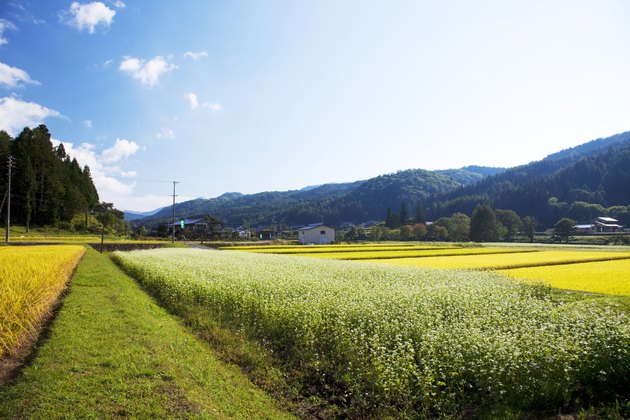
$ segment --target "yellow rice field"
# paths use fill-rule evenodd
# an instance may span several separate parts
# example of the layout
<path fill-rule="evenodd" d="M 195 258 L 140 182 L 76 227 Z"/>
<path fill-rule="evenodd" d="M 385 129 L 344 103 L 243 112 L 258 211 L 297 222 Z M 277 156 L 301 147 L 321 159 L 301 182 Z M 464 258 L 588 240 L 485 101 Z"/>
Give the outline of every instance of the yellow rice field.
<path fill-rule="evenodd" d="M 520 268 L 500 271 L 500 272 L 516 279 L 535 282 L 542 282 L 556 288 L 579 291 L 617 295 L 630 296 L 630 260 L 624 260 L 574 264 L 554 266 Z"/>
<path fill-rule="evenodd" d="M 50 312 L 54 303 L 65 288 L 69 277 L 85 251 L 84 246 L 75 245 L 61 245 L 57 246 L 28 246 L 0 247 L 0 358 L 13 353 L 22 345 L 36 335 L 41 322 Z"/>
<path fill-rule="evenodd" d="M 435 257 L 392 259 L 383 260 L 377 259 L 367 261 L 402 266 L 411 266 L 435 268 L 456 269 L 496 270 L 516 268 L 568 264 L 579 262 L 589 262 L 630 259 L 630 252 L 577 251 L 563 251 L 548 250 L 536 252 L 523 252 L 496 254 L 482 254 L 447 257 Z"/>
<path fill-rule="evenodd" d="M 409 244 L 372 244 L 366 245 L 346 244 L 344 245 L 304 245 L 298 246 L 294 245 L 266 246 L 238 246 L 222 247 L 221 250 L 231 250 L 252 252 L 259 253 L 286 254 L 331 253 L 344 252 L 391 251 L 401 250 L 399 251 L 451 249 L 457 249 L 462 247 L 452 245 L 446 246 L 423 245 Z"/>

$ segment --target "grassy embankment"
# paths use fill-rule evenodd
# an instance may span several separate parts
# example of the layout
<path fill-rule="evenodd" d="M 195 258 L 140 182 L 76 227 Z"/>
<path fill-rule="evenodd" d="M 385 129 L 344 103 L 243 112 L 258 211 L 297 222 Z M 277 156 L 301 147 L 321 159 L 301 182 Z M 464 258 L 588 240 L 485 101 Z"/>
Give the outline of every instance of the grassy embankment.
<path fill-rule="evenodd" d="M 79 418 L 141 417 L 278 418 L 287 416 L 270 397 L 261 392 L 235 367 L 220 362 L 208 346 L 192 335 L 174 318 L 147 296 L 132 279 L 125 275 L 105 256 L 88 249 L 72 280 L 71 289 L 58 316 L 51 327 L 49 336 L 39 348 L 33 362 L 12 382 L 0 389 L 0 418 L 56 418 L 69 416 Z"/>

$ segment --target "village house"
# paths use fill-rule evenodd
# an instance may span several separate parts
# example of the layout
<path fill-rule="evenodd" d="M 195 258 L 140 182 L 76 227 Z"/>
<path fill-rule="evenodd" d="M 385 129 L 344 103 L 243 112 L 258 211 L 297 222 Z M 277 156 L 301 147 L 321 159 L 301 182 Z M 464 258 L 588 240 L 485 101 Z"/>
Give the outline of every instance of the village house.
<path fill-rule="evenodd" d="M 304 227 L 298 230 L 298 240 L 300 244 L 329 244 L 335 241 L 335 229 L 322 223 L 315 223 Z"/>
<path fill-rule="evenodd" d="M 597 217 L 591 223 L 585 224 L 579 224 L 575 225 L 577 235 L 578 234 L 583 234 L 606 233 L 612 233 L 623 232 L 623 226 L 618 223 L 620 222 L 616 219 L 608 217 Z"/>

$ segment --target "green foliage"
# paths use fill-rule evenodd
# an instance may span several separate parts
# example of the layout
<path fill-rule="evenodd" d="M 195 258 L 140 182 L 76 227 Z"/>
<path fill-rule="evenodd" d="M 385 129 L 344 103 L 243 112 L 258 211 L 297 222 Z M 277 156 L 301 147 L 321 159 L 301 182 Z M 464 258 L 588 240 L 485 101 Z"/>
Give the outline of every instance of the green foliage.
<path fill-rule="evenodd" d="M 568 243 L 571 237 L 575 234 L 577 230 L 575 226 L 577 224 L 574 220 L 567 218 L 562 218 L 555 224 L 554 229 L 554 236 L 558 238 L 559 240 L 564 241 Z"/>
<path fill-rule="evenodd" d="M 522 220 L 522 224 L 521 225 L 523 234 L 532 242 L 533 242 L 538 224 L 538 221 L 533 217 L 529 216 L 525 216 Z"/>
<path fill-rule="evenodd" d="M 522 223 L 521 219 L 517 213 L 512 210 L 505 210 L 497 209 L 495 212 L 498 221 L 505 229 L 505 234 L 504 236 L 506 241 L 512 241 L 515 235 L 520 231 L 522 227 Z"/>
<path fill-rule="evenodd" d="M 478 205 L 475 209 L 472 214 L 470 225 L 470 239 L 477 242 L 484 242 L 495 241 L 499 239 L 498 224 L 495 213 L 489 205 Z"/>

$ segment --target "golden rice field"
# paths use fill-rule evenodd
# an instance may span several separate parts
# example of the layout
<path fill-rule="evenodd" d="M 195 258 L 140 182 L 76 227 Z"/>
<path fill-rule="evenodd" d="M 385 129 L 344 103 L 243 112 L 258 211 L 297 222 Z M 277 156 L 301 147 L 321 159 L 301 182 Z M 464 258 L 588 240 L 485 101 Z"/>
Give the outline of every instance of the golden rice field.
<path fill-rule="evenodd" d="M 447 257 L 433 257 L 406 259 L 396 259 L 382 260 L 376 259 L 367 261 L 402 266 L 407 266 L 450 269 L 497 270 L 527 267 L 561 265 L 583 262 L 589 262 L 619 260 L 630 259 L 630 252 L 581 251 L 566 251 L 547 250 L 535 252 L 516 252 L 500 254 L 492 254 L 486 255 L 482 254 Z"/>
<path fill-rule="evenodd" d="M 457 249 L 462 247 L 452 245 L 446 246 L 419 245 L 409 244 L 372 244 L 366 245 L 345 244 L 341 245 L 309 245 L 303 246 L 289 245 L 267 246 L 233 246 L 219 248 L 225 250 L 244 251 L 258 253 L 287 254 L 291 254 L 328 253 L 380 251 L 404 251 L 450 249 Z"/>
<path fill-rule="evenodd" d="M 34 246 L 0 247 L 0 359 L 7 355 L 11 355 L 26 341 L 31 339 L 36 335 L 40 324 L 45 317 L 50 314 L 52 307 L 66 286 L 67 282 L 75 267 L 85 252 L 85 247 L 77 245 L 60 245 L 56 246 Z"/>
<path fill-rule="evenodd" d="M 538 250 L 502 248 L 468 248 L 448 246 L 387 246 L 375 247 L 369 244 L 368 246 L 340 247 L 331 246 L 327 247 L 321 246 L 306 246 L 298 247 L 294 246 L 281 249 L 257 249 L 251 250 L 244 247 L 236 250 L 253 252 L 258 253 L 268 253 L 290 255 L 288 254 L 310 257 L 328 259 L 351 260 L 392 259 L 407 258 L 418 258 L 422 257 L 470 255 L 536 252 Z"/>
<path fill-rule="evenodd" d="M 499 271 L 510 277 L 529 282 L 542 282 L 556 288 L 606 294 L 630 296 L 630 259 L 622 260 L 564 265 L 522 268 Z"/>

